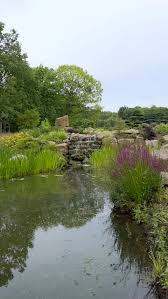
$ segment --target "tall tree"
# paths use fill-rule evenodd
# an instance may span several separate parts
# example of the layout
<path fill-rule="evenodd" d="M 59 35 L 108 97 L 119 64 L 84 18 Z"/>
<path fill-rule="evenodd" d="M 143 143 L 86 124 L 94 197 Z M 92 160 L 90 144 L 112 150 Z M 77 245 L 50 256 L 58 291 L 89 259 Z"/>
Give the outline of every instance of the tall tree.
<path fill-rule="evenodd" d="M 80 67 L 73 65 L 61 65 L 56 71 L 56 78 L 58 89 L 59 94 L 63 97 L 64 101 L 64 110 L 66 114 L 72 115 L 74 110 L 78 109 L 78 111 L 88 106 L 92 106 L 100 103 L 101 99 L 102 91 L 101 83 L 94 78 L 85 71 Z"/>
<path fill-rule="evenodd" d="M 42 119 L 46 119 L 45 118 L 49 119 L 52 124 L 57 116 L 58 117 L 64 114 L 62 101 L 63 102 L 62 96 L 59 94 L 58 89 L 56 77 L 54 69 L 50 69 L 41 65 L 40 66 L 33 69 L 33 73 L 36 84 L 36 90 L 38 99 L 37 108 L 40 113 Z"/>
<path fill-rule="evenodd" d="M 22 111 L 29 108 L 32 108 L 34 99 L 34 88 L 31 87 L 34 83 L 32 76 L 32 72 L 26 60 L 27 56 L 22 53 L 20 44 L 18 40 L 18 36 L 17 32 L 13 29 L 8 33 L 4 32 L 4 24 L 0 22 L 0 118 L 1 122 L 10 121 L 8 122 L 13 122 L 18 112 Z"/>

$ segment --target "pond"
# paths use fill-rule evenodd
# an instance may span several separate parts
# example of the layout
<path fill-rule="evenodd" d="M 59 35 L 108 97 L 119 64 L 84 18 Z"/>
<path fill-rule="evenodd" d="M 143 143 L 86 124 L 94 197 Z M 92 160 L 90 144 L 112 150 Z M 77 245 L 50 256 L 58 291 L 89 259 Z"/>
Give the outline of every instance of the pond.
<path fill-rule="evenodd" d="M 36 176 L 19 180 L 13 180 L 0 183 L 0 299 L 85 299 L 94 297 L 100 299 L 141 299 L 146 298 L 157 299 L 156 295 L 150 292 L 150 262 L 148 258 L 145 240 L 141 229 L 128 219 L 113 216 L 112 209 L 110 190 L 105 190 L 98 179 L 89 171 L 76 171 L 66 171 L 63 175 L 49 175 Z"/>

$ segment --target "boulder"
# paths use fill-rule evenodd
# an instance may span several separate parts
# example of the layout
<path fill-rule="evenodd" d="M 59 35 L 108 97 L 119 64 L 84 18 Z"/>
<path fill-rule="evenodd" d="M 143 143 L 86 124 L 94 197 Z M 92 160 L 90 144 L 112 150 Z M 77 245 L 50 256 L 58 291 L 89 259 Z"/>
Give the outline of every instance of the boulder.
<path fill-rule="evenodd" d="M 121 138 L 119 139 L 118 140 L 118 144 L 133 144 L 135 141 L 135 139 L 131 138 Z"/>
<path fill-rule="evenodd" d="M 67 133 L 78 133 L 78 130 L 74 128 L 70 127 L 66 127 L 65 130 Z"/>
<path fill-rule="evenodd" d="M 163 160 L 168 160 L 168 145 L 166 145 L 162 146 L 159 150 L 154 150 L 154 154 L 159 157 Z"/>
<path fill-rule="evenodd" d="M 64 128 L 69 127 L 69 119 L 68 115 L 67 115 L 60 117 L 56 119 L 55 124 L 56 127 L 59 128 Z"/>
<path fill-rule="evenodd" d="M 55 145 L 57 150 L 63 154 L 63 155 L 67 155 L 68 153 L 68 144 L 66 143 L 60 143 L 62 144 L 57 144 Z"/>
<path fill-rule="evenodd" d="M 135 129 L 131 128 L 133 129 L 123 130 L 120 132 L 123 134 L 128 134 L 131 135 L 129 134 L 134 135 L 138 135 L 139 134 L 139 130 Z"/>
<path fill-rule="evenodd" d="M 47 143 L 51 146 L 56 146 L 56 142 L 52 141 L 47 141 Z"/>

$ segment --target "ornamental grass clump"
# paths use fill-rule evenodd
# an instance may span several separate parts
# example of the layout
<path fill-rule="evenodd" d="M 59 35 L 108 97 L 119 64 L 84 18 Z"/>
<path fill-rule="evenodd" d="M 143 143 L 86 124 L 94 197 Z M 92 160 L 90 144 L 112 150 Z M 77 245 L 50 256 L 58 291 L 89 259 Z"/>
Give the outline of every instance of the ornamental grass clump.
<path fill-rule="evenodd" d="M 106 145 L 100 149 L 93 152 L 90 159 L 91 166 L 96 169 L 105 169 L 107 172 L 109 169 L 110 173 L 111 171 L 114 167 L 114 165 L 117 153 L 117 148 L 118 147 L 109 145 L 109 146 Z"/>
<path fill-rule="evenodd" d="M 161 175 L 161 171 L 165 169 L 163 162 L 157 157 L 150 152 L 145 146 L 131 145 L 126 145 L 120 149 L 116 158 L 115 168 L 113 172 L 113 177 L 115 184 L 116 190 L 119 196 L 117 196 L 118 201 L 119 205 L 125 206 L 128 208 L 135 208 L 136 203 L 138 205 L 147 204 L 156 197 L 157 192 L 159 191 L 162 183 Z"/>
<path fill-rule="evenodd" d="M 23 153 L 17 151 L 13 148 L 10 148 L 5 146 L 0 148 L 0 179 L 7 179 L 19 177 L 53 171 L 53 170 L 60 169 L 65 165 L 65 160 L 63 156 L 59 153 L 55 151 L 48 149 L 43 149 L 36 152 L 32 150 L 28 150 L 23 152 Z"/>

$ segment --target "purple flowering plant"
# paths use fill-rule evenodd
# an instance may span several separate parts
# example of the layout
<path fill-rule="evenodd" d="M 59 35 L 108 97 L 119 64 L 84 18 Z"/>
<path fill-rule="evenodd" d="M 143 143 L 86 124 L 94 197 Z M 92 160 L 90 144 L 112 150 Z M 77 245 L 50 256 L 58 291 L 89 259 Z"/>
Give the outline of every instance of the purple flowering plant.
<path fill-rule="evenodd" d="M 142 145 L 125 145 L 119 149 L 116 159 L 115 167 L 113 171 L 113 178 L 118 186 L 121 194 L 121 198 L 124 198 L 124 201 L 130 203 L 136 203 L 141 204 L 145 202 L 148 202 L 154 198 L 159 190 L 161 186 L 162 181 L 160 172 L 165 170 L 165 166 L 162 160 L 156 156 L 152 154 L 148 148 Z"/>

